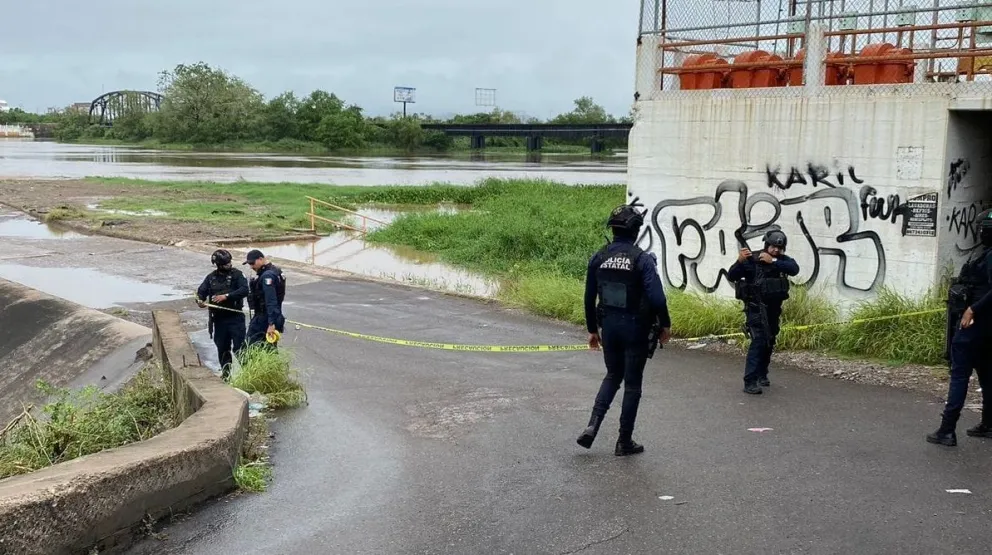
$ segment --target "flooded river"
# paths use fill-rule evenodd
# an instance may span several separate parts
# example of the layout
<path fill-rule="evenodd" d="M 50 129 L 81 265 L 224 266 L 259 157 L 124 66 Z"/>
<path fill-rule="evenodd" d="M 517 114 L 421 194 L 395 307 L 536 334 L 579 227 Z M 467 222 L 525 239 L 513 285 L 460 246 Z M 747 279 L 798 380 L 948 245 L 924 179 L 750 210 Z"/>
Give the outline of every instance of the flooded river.
<path fill-rule="evenodd" d="M 624 183 L 626 175 L 626 154 L 595 158 L 591 156 L 542 154 L 535 158 L 520 154 L 467 154 L 456 156 L 381 157 L 353 157 L 236 153 L 215 153 L 153 150 L 134 147 L 69 145 L 46 141 L 0 139 L 0 178 L 27 178 L 46 179 L 79 178 L 90 176 L 135 178 L 161 180 L 197 180 L 227 182 L 240 180 L 264 182 L 305 182 L 341 185 L 416 185 L 443 182 L 468 185 L 487 177 L 512 178 L 542 178 L 571 184 L 590 183 Z"/>
<path fill-rule="evenodd" d="M 0 139 L 0 179 L 56 179 L 95 176 L 174 180 L 293 182 L 317 182 L 337 185 L 428 184 L 438 182 L 469 185 L 488 177 L 515 178 L 543 178 L 571 184 L 626 182 L 626 156 L 601 157 L 543 154 L 537 159 L 523 155 L 496 154 L 425 157 L 347 157 L 230 153 L 192 153 L 109 146 L 68 145 L 45 141 Z M 258 247 L 271 256 L 378 278 L 488 297 L 498 294 L 497 282 L 446 264 L 429 254 L 402 248 L 368 243 L 362 233 L 342 230 L 316 241 L 302 241 L 286 244 L 242 245 L 238 248 Z M 46 290 L 54 286 L 45 280 L 61 280 L 64 276 L 52 271 L 43 278 L 34 269 L 0 265 L 0 276 Z M 56 236 L 57 232 L 44 226 L 9 219 L 0 224 L 0 234 Z M 362 207 L 362 212 L 373 219 L 365 222 L 370 231 L 393 220 L 407 210 Z M 119 298 L 98 299 L 101 306 L 132 300 L 128 294 Z M 131 215 L 156 218 L 165 214 L 149 212 Z M 349 220 L 361 229 L 366 226 L 353 216 Z M 68 240 L 75 234 L 58 234 Z M 439 207 L 420 207 L 430 211 Z"/>

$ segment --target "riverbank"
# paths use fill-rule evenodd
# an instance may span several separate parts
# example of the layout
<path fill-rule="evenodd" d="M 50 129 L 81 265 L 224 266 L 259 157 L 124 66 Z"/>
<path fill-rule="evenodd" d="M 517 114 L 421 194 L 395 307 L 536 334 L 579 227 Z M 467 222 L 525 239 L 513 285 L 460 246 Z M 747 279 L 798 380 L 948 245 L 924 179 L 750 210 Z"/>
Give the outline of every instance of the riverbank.
<path fill-rule="evenodd" d="M 295 154 L 332 156 L 375 157 L 422 156 L 443 156 L 456 159 L 469 159 L 478 154 L 499 155 L 515 158 L 526 158 L 529 154 L 525 145 L 513 146 L 488 146 L 481 150 L 472 149 L 467 138 L 454 138 L 450 148 L 440 149 L 424 146 L 411 149 L 404 149 L 386 145 L 372 145 L 359 149 L 329 149 L 321 143 L 291 139 L 284 139 L 277 141 L 238 141 L 213 144 L 171 143 L 153 139 L 133 141 L 107 138 L 82 138 L 75 140 L 59 141 L 63 144 L 90 146 L 112 146 L 184 152 Z M 601 153 L 591 154 L 588 145 L 562 145 L 546 144 L 540 151 L 540 155 L 580 156 L 586 158 L 604 158 L 616 156 L 616 152 L 606 148 Z"/>
<path fill-rule="evenodd" d="M 484 181 L 475 186 L 379 187 L 342 187 L 290 184 L 159 182 L 112 179 L 91 179 L 68 182 L 0 182 L 1 197 L 47 218 L 84 226 L 94 231 L 174 243 L 212 241 L 234 237 L 272 238 L 289 234 L 308 235 L 307 194 L 352 209 L 361 206 L 433 206 L 450 203 L 467 208 L 441 213 L 425 209 L 401 216 L 365 237 L 369 243 L 406 246 L 499 281 L 498 300 L 546 316 L 583 326 L 582 297 L 585 268 L 589 255 L 602 246 L 606 232 L 602 221 L 612 208 L 625 200 L 624 186 L 569 186 L 543 181 Z M 943 388 L 943 313 L 823 327 L 823 323 L 838 321 L 838 308 L 802 287 L 795 287 L 784 312 L 777 360 L 792 360 L 817 373 L 872 383 L 919 384 L 932 393 Z M 731 300 L 668 289 L 674 337 L 689 338 L 739 332 L 743 316 L 737 303 Z M 923 299 L 908 299 L 887 291 L 874 301 L 860 306 L 852 315 L 855 320 L 942 308 L 940 291 Z M 707 348 L 741 350 L 745 344 L 733 337 L 728 341 L 703 340 Z M 822 326 L 798 331 L 787 328 L 811 324 Z M 317 232 L 328 232 L 331 226 L 320 224 Z M 348 222 L 344 213 L 332 215 Z"/>

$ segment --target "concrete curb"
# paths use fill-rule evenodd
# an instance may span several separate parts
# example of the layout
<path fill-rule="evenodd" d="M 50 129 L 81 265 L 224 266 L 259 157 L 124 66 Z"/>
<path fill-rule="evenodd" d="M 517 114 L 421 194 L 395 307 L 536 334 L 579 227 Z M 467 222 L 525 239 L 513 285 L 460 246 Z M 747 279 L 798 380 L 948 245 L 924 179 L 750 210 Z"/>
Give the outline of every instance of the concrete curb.
<path fill-rule="evenodd" d="M 183 329 L 177 311 L 153 311 L 153 348 L 170 385 L 183 421 L 179 426 L 148 440 L 86 456 L 28 474 L 0 481 L 0 553 L 52 555 L 86 553 L 94 547 L 113 552 L 128 546 L 134 538 L 136 529 L 147 519 L 155 520 L 226 492 L 234 487 L 233 476 L 248 429 L 248 400 L 200 365 L 194 349 Z"/>

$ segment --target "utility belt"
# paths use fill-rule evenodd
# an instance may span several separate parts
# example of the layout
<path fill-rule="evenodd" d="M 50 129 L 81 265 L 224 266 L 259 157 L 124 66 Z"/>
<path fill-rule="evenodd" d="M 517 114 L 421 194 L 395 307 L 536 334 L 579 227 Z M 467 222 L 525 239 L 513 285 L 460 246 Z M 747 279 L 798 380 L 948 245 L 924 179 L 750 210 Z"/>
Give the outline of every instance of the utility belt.
<path fill-rule="evenodd" d="M 966 280 L 954 279 L 949 286 L 947 300 L 948 311 L 963 311 L 986 292 L 990 288 L 987 284 Z"/>
<path fill-rule="evenodd" d="M 647 326 L 653 324 L 658 318 L 652 318 L 651 310 L 643 309 L 638 312 L 631 312 L 613 309 L 607 310 L 600 306 L 596 310 L 596 318 L 598 327 L 602 327 L 603 322 L 609 317 L 630 320 L 635 320 L 640 324 Z"/>
<path fill-rule="evenodd" d="M 765 278 L 755 283 L 746 279 L 742 279 L 735 283 L 735 299 L 748 302 L 768 301 L 785 300 L 788 296 L 788 292 L 790 287 L 790 283 L 786 277 L 776 277 L 774 278 Z"/>

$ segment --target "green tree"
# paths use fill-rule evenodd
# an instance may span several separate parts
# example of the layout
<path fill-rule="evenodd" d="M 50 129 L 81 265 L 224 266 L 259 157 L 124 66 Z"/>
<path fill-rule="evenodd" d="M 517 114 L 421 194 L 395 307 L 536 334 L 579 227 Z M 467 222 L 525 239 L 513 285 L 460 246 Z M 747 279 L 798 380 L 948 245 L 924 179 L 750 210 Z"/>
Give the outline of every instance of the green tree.
<path fill-rule="evenodd" d="M 318 129 L 325 117 L 339 114 L 344 108 L 344 102 L 334 94 L 319 89 L 314 91 L 302 101 L 297 111 L 297 118 L 300 128 L 300 138 L 304 140 L 320 142 Z"/>
<path fill-rule="evenodd" d="M 205 144 L 215 144 L 227 141 L 249 139 L 257 132 L 262 117 L 263 99 L 261 94 L 239 78 L 218 69 L 213 69 L 204 62 L 191 65 L 179 64 L 174 70 L 161 72 L 160 90 L 165 97 L 160 109 L 157 132 L 165 141 L 187 142 Z"/>
<path fill-rule="evenodd" d="M 389 144 L 407 151 L 411 151 L 422 145 L 424 140 L 424 133 L 419 120 L 415 117 L 409 117 L 405 118 L 397 114 L 388 123 L 386 128 L 385 137 Z"/>
<path fill-rule="evenodd" d="M 358 149 L 367 146 L 368 126 L 359 107 L 353 106 L 347 109 L 325 115 L 318 126 L 316 132 L 317 140 L 329 149 Z"/>
<path fill-rule="evenodd" d="M 595 103 L 591 97 L 584 96 L 574 101 L 575 108 L 570 112 L 559 115 L 552 119 L 550 123 L 563 124 L 582 124 L 615 123 L 615 118 L 607 113 L 603 107 Z"/>
<path fill-rule="evenodd" d="M 265 139 L 276 141 L 284 139 L 296 139 L 300 137 L 300 126 L 298 115 L 301 105 L 301 101 L 295 97 L 294 92 L 288 91 L 274 98 L 267 103 L 263 111 L 261 131 Z"/>

